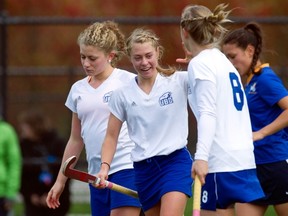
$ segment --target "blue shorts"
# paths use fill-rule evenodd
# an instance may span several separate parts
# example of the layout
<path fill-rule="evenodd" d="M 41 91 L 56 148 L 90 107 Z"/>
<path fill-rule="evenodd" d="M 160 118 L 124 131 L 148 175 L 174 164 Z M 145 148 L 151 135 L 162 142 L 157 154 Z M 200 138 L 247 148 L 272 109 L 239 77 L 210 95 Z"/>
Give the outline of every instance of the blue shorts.
<path fill-rule="evenodd" d="M 190 198 L 192 194 L 192 183 L 193 181 L 191 177 L 192 158 L 187 148 L 183 148 L 174 152 L 169 155 L 157 156 L 138 162 L 134 162 L 135 178 L 135 183 L 143 210 L 147 211 L 158 203 L 163 195 L 169 192 L 173 191 L 177 191 L 181 192 L 185 194 Z"/>
<path fill-rule="evenodd" d="M 124 194 L 108 189 L 98 189 L 90 184 L 90 194 L 91 216 L 109 216 L 111 210 L 116 208 L 130 206 L 137 207 L 141 207 L 139 200 Z M 131 189 L 136 190 L 134 183 L 134 169 L 127 169 L 123 170 L 117 172 L 110 175 L 108 180 L 114 183 Z"/>
<path fill-rule="evenodd" d="M 288 201 L 288 161 L 284 160 L 285 161 L 275 162 L 276 163 L 263 164 L 257 165 L 257 175 L 263 190 L 265 194 L 265 197 L 261 199 L 251 202 L 258 205 L 273 205 L 287 203 Z"/>
<path fill-rule="evenodd" d="M 237 202 L 243 203 L 250 202 L 257 199 L 262 198 L 264 194 L 261 187 L 256 173 L 256 169 L 250 169 L 248 170 L 239 171 L 233 172 L 210 173 L 206 176 L 205 183 L 202 187 L 201 202 L 201 209 L 206 210 L 214 211 L 217 209 L 226 209 L 232 206 Z"/>

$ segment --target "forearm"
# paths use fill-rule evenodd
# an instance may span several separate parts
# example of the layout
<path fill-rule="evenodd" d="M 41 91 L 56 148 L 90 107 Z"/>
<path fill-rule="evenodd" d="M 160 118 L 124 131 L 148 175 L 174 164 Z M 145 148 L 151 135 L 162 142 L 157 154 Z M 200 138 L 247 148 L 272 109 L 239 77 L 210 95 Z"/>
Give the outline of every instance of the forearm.
<path fill-rule="evenodd" d="M 101 167 L 101 171 L 104 171 L 108 173 L 112 161 L 115 153 L 116 151 L 117 143 L 121 127 L 122 127 L 122 121 L 121 121 L 112 114 L 110 114 L 108 125 L 105 138 L 102 146 L 101 155 L 101 163 L 102 161 Z M 106 165 L 109 164 L 108 166 Z"/>
<path fill-rule="evenodd" d="M 116 151 L 117 142 L 113 139 L 110 137 L 106 137 L 102 147 L 101 156 L 101 162 L 104 162 L 109 164 L 110 165 L 111 165 L 114 155 Z"/>
<path fill-rule="evenodd" d="M 74 164 L 71 165 L 72 169 L 77 163 L 78 159 L 83 149 L 84 145 L 82 141 L 83 140 L 75 141 L 74 141 L 70 139 L 69 140 L 66 146 L 65 150 L 63 154 L 61 167 L 58 173 L 58 175 L 56 181 L 57 182 L 62 183 L 60 184 L 65 184 L 68 178 L 62 173 L 62 167 L 66 160 L 72 156 L 76 156 L 76 160 Z"/>
<path fill-rule="evenodd" d="M 257 132 L 262 134 L 263 138 L 267 136 L 271 135 L 279 131 L 284 128 L 288 127 L 288 109 L 286 109 L 272 122 L 266 126 L 257 131 Z"/>

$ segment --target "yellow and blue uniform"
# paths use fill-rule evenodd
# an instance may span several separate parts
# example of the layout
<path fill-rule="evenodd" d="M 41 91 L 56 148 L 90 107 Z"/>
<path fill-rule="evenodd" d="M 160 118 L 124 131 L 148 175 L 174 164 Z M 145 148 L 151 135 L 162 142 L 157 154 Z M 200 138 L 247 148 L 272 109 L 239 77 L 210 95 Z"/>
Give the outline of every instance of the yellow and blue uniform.
<path fill-rule="evenodd" d="M 257 174 L 265 195 L 265 198 L 255 201 L 256 204 L 272 205 L 285 203 L 288 202 L 288 198 L 287 194 L 288 188 L 288 133 L 283 129 L 254 143 L 254 150 L 257 169 Z M 261 70 L 252 77 L 245 89 L 250 113 L 252 128 L 253 131 L 257 131 L 274 121 L 279 116 L 283 110 L 276 104 L 282 99 L 288 96 L 288 92 L 281 80 L 267 64 L 263 65 L 262 66 Z"/>
<path fill-rule="evenodd" d="M 270 67 L 264 67 L 259 75 L 255 74 L 244 90 L 246 94 L 249 107 L 250 116 L 253 131 L 257 131 L 274 121 L 280 114 L 282 110 L 277 104 L 277 102 L 286 96 L 288 96 L 288 91 L 284 86 L 280 78 L 274 73 Z M 286 133 L 283 129 L 278 132 L 266 137 L 259 141 L 254 142 L 255 150 L 254 149 L 256 164 L 261 164 L 275 162 L 288 159 L 288 138 Z"/>

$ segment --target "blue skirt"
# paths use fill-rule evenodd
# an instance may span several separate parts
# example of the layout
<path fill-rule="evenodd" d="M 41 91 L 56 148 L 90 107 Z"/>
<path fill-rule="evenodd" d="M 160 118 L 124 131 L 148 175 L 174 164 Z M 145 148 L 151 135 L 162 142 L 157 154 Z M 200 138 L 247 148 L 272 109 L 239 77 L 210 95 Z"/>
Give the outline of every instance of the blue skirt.
<path fill-rule="evenodd" d="M 237 202 L 244 203 L 250 202 L 254 200 L 258 199 L 264 196 L 261 186 L 256 173 L 256 169 L 249 169 L 240 171 L 230 172 L 210 173 L 206 176 L 205 183 L 202 187 L 201 204 L 201 209 L 214 211 L 217 209 L 226 209 Z"/>
<path fill-rule="evenodd" d="M 191 176 L 192 160 L 191 156 L 187 148 L 183 148 L 174 152 L 169 155 L 156 156 L 139 162 L 134 162 L 135 180 L 135 185 L 137 189 L 139 197 L 140 202 L 144 211 L 147 211 L 158 203 L 163 195 L 169 192 L 176 191 L 181 192 L 185 194 L 190 198 L 192 194 L 192 186 L 193 180 Z"/>

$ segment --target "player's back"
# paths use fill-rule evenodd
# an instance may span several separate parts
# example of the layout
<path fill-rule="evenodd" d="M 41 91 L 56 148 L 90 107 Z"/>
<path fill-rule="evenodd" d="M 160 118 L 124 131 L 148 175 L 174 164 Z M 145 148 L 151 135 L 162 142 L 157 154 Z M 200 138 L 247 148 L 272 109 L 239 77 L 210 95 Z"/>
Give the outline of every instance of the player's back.
<path fill-rule="evenodd" d="M 214 98 L 215 98 L 215 103 L 216 129 L 215 134 L 211 148 L 209 158 L 209 172 L 234 171 L 245 169 L 254 168 L 255 166 L 253 151 L 252 131 L 247 103 L 240 77 L 236 69 L 226 57 L 226 56 L 217 49 L 208 49 L 203 51 L 191 61 L 196 61 L 196 65 L 193 69 L 193 75 L 195 80 L 199 79 L 205 81 L 213 82 L 216 87 Z M 192 98 L 194 94 L 199 94 L 199 92 L 192 92 Z"/>

